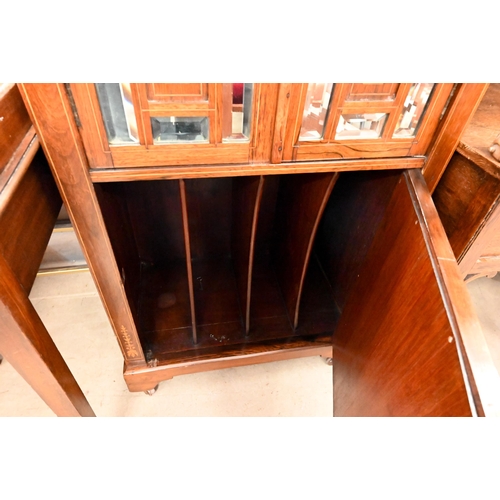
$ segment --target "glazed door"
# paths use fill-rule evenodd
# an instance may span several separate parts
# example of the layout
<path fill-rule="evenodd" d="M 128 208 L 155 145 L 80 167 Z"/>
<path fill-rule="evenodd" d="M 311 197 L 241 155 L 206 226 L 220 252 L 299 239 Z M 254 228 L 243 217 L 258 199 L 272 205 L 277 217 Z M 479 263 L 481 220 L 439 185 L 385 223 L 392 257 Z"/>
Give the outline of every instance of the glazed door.
<path fill-rule="evenodd" d="M 281 84 L 272 163 L 284 161 L 302 161 L 349 158 L 401 157 L 425 154 L 428 145 L 452 89 L 453 84 L 417 83 L 353 83 L 345 84 L 323 83 Z"/>
<path fill-rule="evenodd" d="M 350 250 L 339 256 L 340 272 L 331 267 L 330 273 L 348 273 L 350 279 L 343 279 L 344 289 L 336 290 L 343 313 L 333 338 L 334 412 L 336 416 L 443 416 L 500 415 L 500 387 L 497 374 L 448 241 L 420 171 L 412 170 L 401 174 L 368 173 L 375 179 L 369 182 L 359 176 L 350 185 L 351 191 L 359 194 L 350 198 L 349 216 L 364 214 L 367 224 L 351 225 L 346 231 Z"/>
<path fill-rule="evenodd" d="M 270 154 L 270 141 L 257 140 L 257 130 L 273 120 L 273 106 L 269 107 L 269 101 L 276 100 L 277 85 L 266 85 L 247 83 L 232 84 L 198 83 L 98 83 L 94 84 L 72 84 L 67 87 L 74 100 L 80 123 L 80 128 L 91 168 L 211 164 L 244 163 L 265 158 L 266 154 L 262 149 L 268 147 L 267 158 Z M 266 116 L 259 112 L 262 103 L 266 109 Z"/>

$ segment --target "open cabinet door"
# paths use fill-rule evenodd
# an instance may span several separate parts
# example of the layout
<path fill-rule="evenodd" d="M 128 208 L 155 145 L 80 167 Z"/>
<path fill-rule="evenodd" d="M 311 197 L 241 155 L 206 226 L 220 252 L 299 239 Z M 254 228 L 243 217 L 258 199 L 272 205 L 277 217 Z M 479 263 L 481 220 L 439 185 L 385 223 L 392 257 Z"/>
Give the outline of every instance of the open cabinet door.
<path fill-rule="evenodd" d="M 467 291 L 421 172 L 412 170 L 402 173 L 388 201 L 366 256 L 353 277 L 338 328 L 333 337 L 334 415 L 339 416 L 485 416 L 500 415 L 500 382 Z M 359 199 L 359 212 L 364 213 L 375 193 Z M 367 231 L 366 225 L 352 226 L 352 231 Z"/>

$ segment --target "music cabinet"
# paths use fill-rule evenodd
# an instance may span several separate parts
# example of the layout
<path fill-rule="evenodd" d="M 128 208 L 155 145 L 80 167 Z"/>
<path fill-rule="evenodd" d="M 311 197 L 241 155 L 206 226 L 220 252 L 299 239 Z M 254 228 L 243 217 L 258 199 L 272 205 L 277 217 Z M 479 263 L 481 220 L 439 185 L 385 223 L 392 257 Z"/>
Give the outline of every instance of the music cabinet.
<path fill-rule="evenodd" d="M 159 382 L 175 375 L 316 354 L 333 359 L 335 415 L 498 415 L 500 387 L 493 363 L 430 194 L 441 174 L 487 85 L 417 84 L 121 84 L 21 84 L 20 88 L 37 130 L 124 356 L 124 378 L 130 390 L 152 392 Z"/>

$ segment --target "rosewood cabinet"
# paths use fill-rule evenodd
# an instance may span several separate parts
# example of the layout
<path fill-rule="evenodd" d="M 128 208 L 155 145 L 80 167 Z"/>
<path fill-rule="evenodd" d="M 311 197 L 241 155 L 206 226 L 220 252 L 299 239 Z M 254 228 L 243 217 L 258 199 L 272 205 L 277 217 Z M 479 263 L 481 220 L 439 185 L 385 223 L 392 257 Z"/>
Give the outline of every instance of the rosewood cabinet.
<path fill-rule="evenodd" d="M 500 383 L 426 183 L 435 186 L 486 86 L 437 84 L 74 84 L 20 85 L 124 356 L 124 376 L 130 390 L 153 392 L 158 382 L 180 374 L 310 355 L 333 358 L 335 415 L 490 415 L 500 413 Z"/>

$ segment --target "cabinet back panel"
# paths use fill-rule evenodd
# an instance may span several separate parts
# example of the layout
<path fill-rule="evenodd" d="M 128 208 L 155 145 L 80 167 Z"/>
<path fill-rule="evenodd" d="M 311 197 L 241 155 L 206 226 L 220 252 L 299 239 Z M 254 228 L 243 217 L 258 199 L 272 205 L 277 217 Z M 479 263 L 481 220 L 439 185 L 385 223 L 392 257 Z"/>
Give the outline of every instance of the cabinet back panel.
<path fill-rule="evenodd" d="M 140 258 L 145 262 L 161 263 L 167 260 L 185 259 L 185 248 L 183 232 L 179 181 L 155 181 L 153 182 L 142 182 L 124 183 L 124 189 L 128 204 L 135 237 Z"/>
<path fill-rule="evenodd" d="M 193 260 L 197 260 L 218 257 L 229 257 L 231 252 L 231 225 L 232 203 L 232 178 L 214 178 L 212 179 L 204 179 L 186 180 L 186 198 L 191 244 L 191 253 Z"/>
<path fill-rule="evenodd" d="M 370 172 L 349 172 L 341 174 L 327 205 L 319 227 L 315 245 L 315 251 L 331 284 L 337 304 L 342 311 L 352 286 L 356 281 L 360 266 L 363 262 L 379 224 L 384 214 L 387 203 L 400 176 L 398 171 L 372 171 Z"/>

